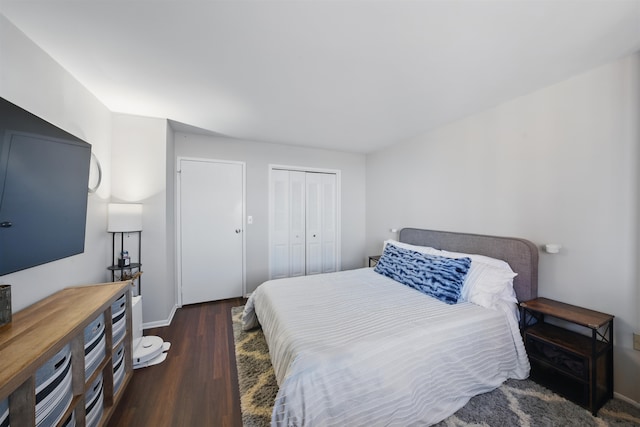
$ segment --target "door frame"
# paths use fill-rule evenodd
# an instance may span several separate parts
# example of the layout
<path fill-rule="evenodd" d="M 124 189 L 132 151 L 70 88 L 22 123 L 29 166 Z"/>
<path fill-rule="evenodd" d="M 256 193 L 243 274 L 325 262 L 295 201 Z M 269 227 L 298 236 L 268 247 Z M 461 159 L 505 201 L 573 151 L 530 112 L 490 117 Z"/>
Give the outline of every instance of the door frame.
<path fill-rule="evenodd" d="M 305 172 L 335 174 L 336 176 L 336 265 L 336 271 L 341 271 L 342 267 L 341 262 L 341 176 L 341 170 L 324 168 L 297 166 L 274 164 L 269 164 L 268 167 L 268 237 L 268 277 L 270 278 L 272 274 L 271 250 L 272 244 L 272 226 L 271 228 L 272 196 L 271 192 L 272 184 L 272 170 L 284 170 Z"/>
<path fill-rule="evenodd" d="M 176 273 L 177 277 L 176 284 L 177 302 L 179 307 L 183 307 L 182 294 L 182 270 L 181 213 L 181 160 L 212 163 L 236 164 L 242 166 L 242 222 L 243 226 L 242 231 L 242 296 L 246 296 L 246 217 L 246 163 L 241 161 L 234 161 L 218 159 L 182 156 L 178 156 L 176 162 L 176 175 L 177 179 L 176 194 L 176 204 L 175 208 L 176 218 Z"/>

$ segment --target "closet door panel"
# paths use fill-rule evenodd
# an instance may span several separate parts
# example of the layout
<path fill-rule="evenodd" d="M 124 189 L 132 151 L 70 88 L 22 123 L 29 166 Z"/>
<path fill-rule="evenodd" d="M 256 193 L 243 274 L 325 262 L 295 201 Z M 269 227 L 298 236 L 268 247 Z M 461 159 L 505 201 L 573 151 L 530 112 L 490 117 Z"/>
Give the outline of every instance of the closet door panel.
<path fill-rule="evenodd" d="M 323 174 L 315 173 L 306 173 L 306 260 L 307 274 L 318 274 L 322 272 L 322 190 Z"/>
<path fill-rule="evenodd" d="M 337 271 L 337 174 L 272 169 L 270 196 L 271 200 L 270 215 L 271 244 L 270 251 L 270 279 L 280 278 Z"/>
<path fill-rule="evenodd" d="M 337 229 L 336 224 L 337 220 L 336 197 L 336 174 L 322 174 L 322 207 L 321 211 L 322 219 L 322 231 L 321 235 L 322 245 L 322 272 L 324 273 L 336 271 L 336 243 Z"/>
<path fill-rule="evenodd" d="M 306 177 L 304 172 L 296 171 L 289 171 L 290 217 L 289 241 L 290 253 L 290 276 L 302 276 L 306 274 L 305 243 L 306 239 L 305 214 L 305 193 Z"/>
<path fill-rule="evenodd" d="M 270 207 L 271 249 L 270 247 L 271 279 L 289 277 L 290 265 L 289 266 L 290 253 L 289 230 L 290 226 L 289 181 L 289 171 L 273 170 L 271 177 L 271 196 L 272 198 Z"/>

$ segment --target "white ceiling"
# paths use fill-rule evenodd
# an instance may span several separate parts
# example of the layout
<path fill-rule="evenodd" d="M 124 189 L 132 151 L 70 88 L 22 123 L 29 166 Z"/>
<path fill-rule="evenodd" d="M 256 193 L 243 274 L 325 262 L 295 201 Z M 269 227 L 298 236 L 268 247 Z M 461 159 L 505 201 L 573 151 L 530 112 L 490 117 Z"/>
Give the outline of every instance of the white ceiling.
<path fill-rule="evenodd" d="M 367 153 L 557 82 L 640 49 L 640 0 L 630 0 L 376 1 L 295 0 L 291 1 L 133 0 L 0 0 L 0 11 L 115 112 L 161 117 L 237 138 Z"/>

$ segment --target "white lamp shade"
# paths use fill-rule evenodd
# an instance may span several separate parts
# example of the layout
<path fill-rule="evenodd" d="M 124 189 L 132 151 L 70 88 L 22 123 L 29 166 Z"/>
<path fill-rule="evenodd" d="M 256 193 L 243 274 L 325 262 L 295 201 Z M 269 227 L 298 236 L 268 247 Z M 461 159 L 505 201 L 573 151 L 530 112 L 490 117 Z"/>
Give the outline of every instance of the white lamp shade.
<path fill-rule="evenodd" d="M 110 203 L 108 206 L 108 232 L 123 232 L 142 231 L 142 204 L 124 204 Z"/>

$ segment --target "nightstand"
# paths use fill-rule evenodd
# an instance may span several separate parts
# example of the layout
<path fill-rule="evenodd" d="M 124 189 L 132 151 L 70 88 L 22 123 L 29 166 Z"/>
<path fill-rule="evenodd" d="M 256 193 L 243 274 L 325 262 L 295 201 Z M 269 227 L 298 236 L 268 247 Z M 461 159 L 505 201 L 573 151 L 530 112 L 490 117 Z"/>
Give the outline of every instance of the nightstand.
<path fill-rule="evenodd" d="M 377 265 L 379 258 L 380 260 L 381 255 L 376 255 L 374 256 L 370 256 L 368 257 L 369 267 L 374 267 Z"/>
<path fill-rule="evenodd" d="M 613 320 L 615 316 L 544 298 L 538 298 L 533 300 L 520 303 L 521 317 L 521 330 L 531 365 L 531 379 L 549 388 L 568 399 L 590 410 L 594 416 L 607 400 L 613 397 Z M 559 326 L 563 322 L 553 322 L 554 317 L 573 325 L 570 330 Z M 579 333 L 578 330 L 589 334 Z"/>

